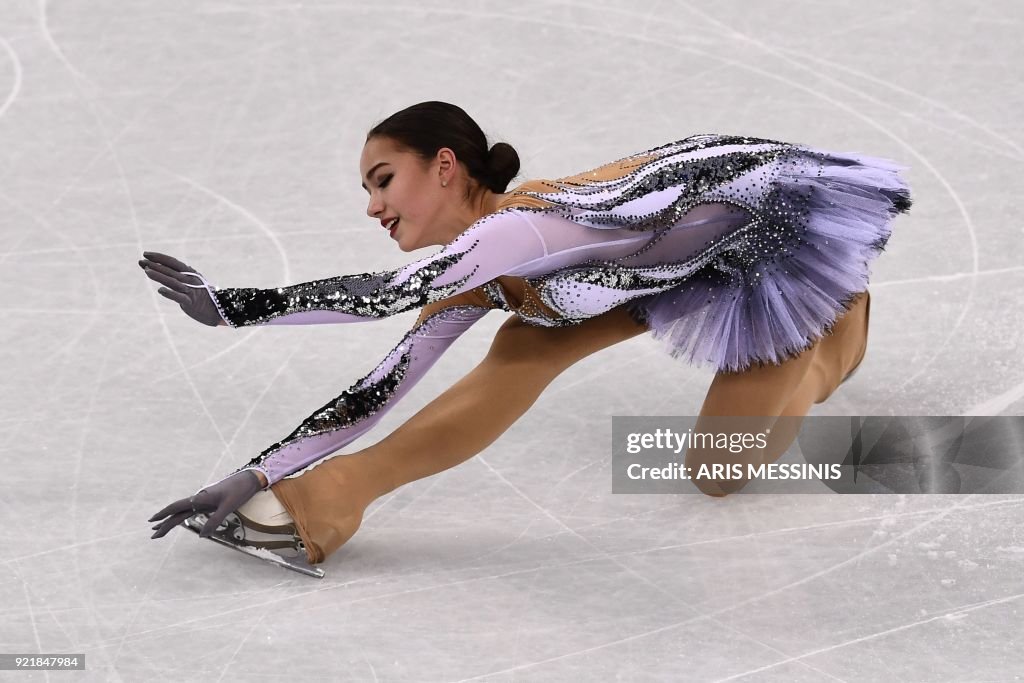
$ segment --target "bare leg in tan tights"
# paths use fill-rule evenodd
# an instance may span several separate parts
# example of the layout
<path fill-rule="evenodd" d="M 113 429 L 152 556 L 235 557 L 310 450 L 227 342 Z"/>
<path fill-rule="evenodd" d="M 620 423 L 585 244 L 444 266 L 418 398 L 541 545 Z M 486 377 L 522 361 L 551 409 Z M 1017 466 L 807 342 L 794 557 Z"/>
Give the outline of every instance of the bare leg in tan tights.
<path fill-rule="evenodd" d="M 354 454 L 333 457 L 298 477 L 279 481 L 271 488 L 295 522 L 312 563 L 319 563 L 356 533 L 366 507 L 376 498 L 404 484 L 445 470 L 481 452 L 524 414 L 550 382 L 573 363 L 601 349 L 645 332 L 647 328 L 633 321 L 621 307 L 572 327 L 548 328 L 528 325 L 513 315 L 500 327 L 485 358 L 470 372 L 383 440 Z"/>
<path fill-rule="evenodd" d="M 477 367 L 380 442 L 353 454 L 333 457 L 297 477 L 278 481 L 271 489 L 297 524 L 311 563 L 319 563 L 349 540 L 359 527 L 365 509 L 378 497 L 404 484 L 449 469 L 483 450 L 525 413 L 552 380 L 577 361 L 597 351 L 645 332 L 647 328 L 635 322 L 621 307 L 572 327 L 550 328 L 531 326 L 512 316 L 500 328 L 486 357 Z M 805 415 L 813 401 L 823 400 L 852 366 L 848 359 L 863 347 L 863 337 L 857 338 L 858 330 L 866 333 L 866 325 L 835 326 L 833 343 L 827 337 L 799 357 L 778 366 L 753 369 L 743 373 L 717 375 L 708 392 L 701 414 Z M 783 434 L 769 445 L 782 454 L 796 436 L 795 432 L 787 436 Z M 720 489 L 710 489 L 709 495 L 725 495 Z"/>

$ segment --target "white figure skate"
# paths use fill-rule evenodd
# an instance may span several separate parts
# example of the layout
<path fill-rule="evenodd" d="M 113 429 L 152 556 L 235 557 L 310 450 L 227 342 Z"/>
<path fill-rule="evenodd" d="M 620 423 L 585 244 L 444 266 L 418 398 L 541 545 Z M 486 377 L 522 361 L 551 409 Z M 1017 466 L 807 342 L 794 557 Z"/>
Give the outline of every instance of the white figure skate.
<path fill-rule="evenodd" d="M 258 494 L 236 511 L 228 515 L 218 528 L 210 534 L 210 539 L 246 554 L 316 578 L 323 578 L 324 571 L 309 564 L 304 544 L 295 529 L 293 521 L 271 492 L 265 491 Z M 198 534 L 209 519 L 207 513 L 196 513 L 182 522 L 182 526 Z"/>

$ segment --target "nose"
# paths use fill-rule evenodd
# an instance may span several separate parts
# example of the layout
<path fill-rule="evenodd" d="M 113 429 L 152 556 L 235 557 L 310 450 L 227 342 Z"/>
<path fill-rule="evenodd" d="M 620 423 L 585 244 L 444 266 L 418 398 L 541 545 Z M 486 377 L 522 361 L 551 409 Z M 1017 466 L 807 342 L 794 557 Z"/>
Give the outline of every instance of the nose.
<path fill-rule="evenodd" d="M 382 203 L 379 198 L 372 194 L 371 194 L 366 212 L 369 217 L 376 218 L 383 214 L 383 208 Z"/>

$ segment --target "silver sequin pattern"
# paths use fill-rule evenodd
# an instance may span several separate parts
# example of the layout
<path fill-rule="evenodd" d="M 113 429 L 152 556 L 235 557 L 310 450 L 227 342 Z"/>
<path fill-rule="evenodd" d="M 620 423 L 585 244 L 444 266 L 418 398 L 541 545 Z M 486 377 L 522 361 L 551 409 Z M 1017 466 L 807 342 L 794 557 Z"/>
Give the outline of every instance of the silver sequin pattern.
<path fill-rule="evenodd" d="M 434 287 L 433 282 L 462 260 L 479 242 L 475 242 L 465 251 L 435 260 L 420 268 L 403 282 L 396 285 L 388 284 L 400 270 L 394 270 L 333 277 L 272 289 L 248 288 L 217 288 L 214 295 L 224 318 L 233 327 L 261 324 L 278 317 L 304 311 L 331 310 L 371 318 L 382 318 L 405 312 L 448 297 L 457 292 L 473 273 L 444 286 Z"/>

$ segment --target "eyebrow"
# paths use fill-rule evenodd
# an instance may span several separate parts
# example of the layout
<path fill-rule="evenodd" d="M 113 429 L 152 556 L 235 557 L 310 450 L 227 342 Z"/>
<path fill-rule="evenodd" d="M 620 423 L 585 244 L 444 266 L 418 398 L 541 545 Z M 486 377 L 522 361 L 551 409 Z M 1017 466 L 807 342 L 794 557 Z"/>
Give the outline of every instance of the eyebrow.
<path fill-rule="evenodd" d="M 366 178 L 369 179 L 375 170 L 381 166 L 388 165 L 388 162 L 380 162 L 374 166 L 366 173 Z M 361 187 L 365 190 L 367 190 L 367 187 L 365 183 L 361 183 Z"/>

